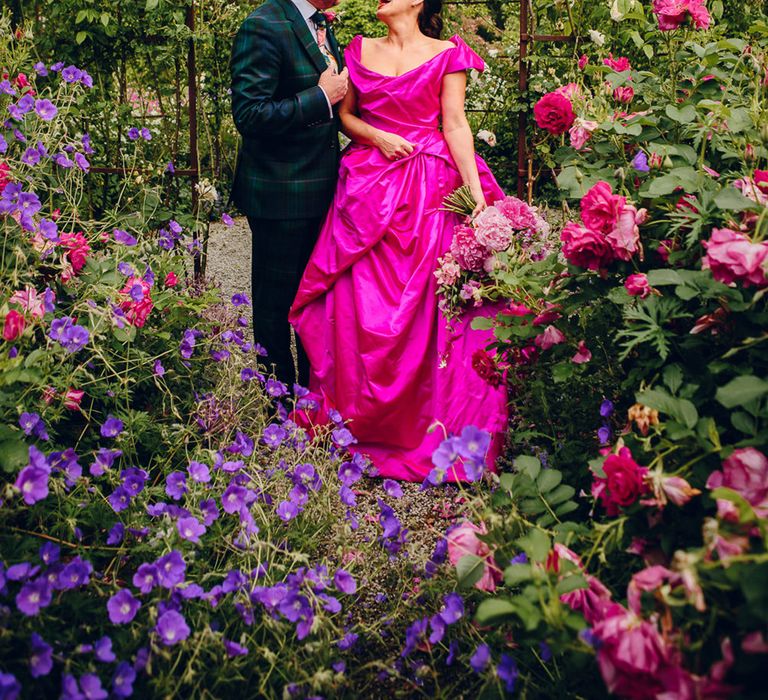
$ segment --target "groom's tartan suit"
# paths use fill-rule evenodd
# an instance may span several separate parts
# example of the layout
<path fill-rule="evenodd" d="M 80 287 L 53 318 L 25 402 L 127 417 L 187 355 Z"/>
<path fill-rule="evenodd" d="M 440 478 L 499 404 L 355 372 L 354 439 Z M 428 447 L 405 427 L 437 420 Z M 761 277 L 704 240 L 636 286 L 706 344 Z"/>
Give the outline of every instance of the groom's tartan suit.
<path fill-rule="evenodd" d="M 242 138 L 231 198 L 248 217 L 253 236 L 252 288 L 255 340 L 267 348 L 270 360 L 276 363 L 279 378 L 288 382 L 294 379 L 287 314 L 335 189 L 339 161 L 338 116 L 329 114 L 328 101 L 317 83 L 327 64 L 303 17 L 291 0 L 268 0 L 245 19 L 234 41 L 231 61 L 233 118 Z M 300 380 L 306 384 L 309 364 L 299 347 Z M 341 69 L 342 55 L 330 29 L 327 40 Z"/>

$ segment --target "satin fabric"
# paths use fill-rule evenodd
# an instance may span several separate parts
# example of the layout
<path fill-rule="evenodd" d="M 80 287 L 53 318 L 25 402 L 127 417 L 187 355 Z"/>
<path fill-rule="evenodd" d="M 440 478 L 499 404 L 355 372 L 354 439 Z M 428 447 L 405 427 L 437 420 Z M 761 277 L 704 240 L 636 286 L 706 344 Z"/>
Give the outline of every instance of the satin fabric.
<path fill-rule="evenodd" d="M 356 36 L 345 52 L 351 82 L 356 92 L 360 118 L 372 125 L 400 135 L 416 145 L 412 154 L 398 161 L 390 161 L 376 148 L 352 143 L 342 155 L 336 195 L 302 279 L 289 318 L 301 339 L 311 363 L 310 388 L 350 421 L 350 429 L 359 442 L 352 449 L 370 456 L 382 477 L 421 482 L 432 469 L 431 455 L 446 434 L 457 434 L 470 423 L 495 435 L 486 461 L 492 469 L 507 422 L 506 393 L 483 382 L 472 368 L 472 353 L 492 342 L 491 332 L 469 329 L 474 311 L 454 322 L 451 331 L 437 308 L 436 260 L 448 250 L 459 216 L 440 210 L 443 198 L 463 183 L 439 126 L 442 77 L 450 72 L 484 68 L 484 62 L 457 35 L 450 39 L 454 45 L 415 69 L 396 77 L 380 75 L 360 63 L 361 36 Z M 483 160 L 476 158 L 486 199 L 491 203 L 504 195 Z M 464 479 L 463 470 L 459 467 L 449 478 Z"/>

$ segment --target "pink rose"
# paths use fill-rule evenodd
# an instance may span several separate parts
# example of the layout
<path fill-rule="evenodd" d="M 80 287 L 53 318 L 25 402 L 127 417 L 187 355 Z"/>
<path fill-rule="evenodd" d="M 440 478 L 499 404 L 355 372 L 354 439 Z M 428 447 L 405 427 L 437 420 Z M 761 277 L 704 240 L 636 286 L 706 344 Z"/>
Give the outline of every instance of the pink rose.
<path fill-rule="evenodd" d="M 43 297 L 39 295 L 35 289 L 31 286 L 27 285 L 24 290 L 19 290 L 14 293 L 9 300 L 9 303 L 15 303 L 22 307 L 23 311 L 35 318 L 42 319 L 45 313 Z"/>
<path fill-rule="evenodd" d="M 462 270 L 449 251 L 443 257 L 438 259 L 440 266 L 433 274 L 436 278 L 439 285 L 445 286 L 449 286 L 453 284 L 459 279 Z"/>
<path fill-rule="evenodd" d="M 612 246 L 614 255 L 618 259 L 626 261 L 631 259 L 634 254 L 640 250 L 639 229 L 638 225 L 646 221 L 646 209 L 637 210 L 633 205 L 624 205 L 618 216 L 615 227 L 606 235 L 607 242 Z"/>
<path fill-rule="evenodd" d="M 628 276 L 624 283 L 625 288 L 630 296 L 638 296 L 642 299 L 646 298 L 651 293 L 651 287 L 645 274 L 641 273 L 637 273 Z"/>
<path fill-rule="evenodd" d="M 136 327 L 144 327 L 147 318 L 154 307 L 151 297 L 151 287 L 144 279 L 137 277 L 132 277 L 126 283 L 119 293 L 126 299 L 121 303 L 121 307 L 125 314 L 126 321 Z"/>
<path fill-rule="evenodd" d="M 762 178 L 767 171 L 762 171 L 756 170 L 754 177 L 743 177 L 733 182 L 733 186 L 740 190 L 744 196 L 750 199 L 761 206 L 768 206 L 768 188 L 763 180 L 757 181 L 758 173 Z"/>
<path fill-rule="evenodd" d="M 558 305 L 547 302 L 544 310 L 535 317 L 533 321 L 534 326 L 548 325 L 562 317 L 561 313 Z"/>
<path fill-rule="evenodd" d="M 590 137 L 592 132 L 597 128 L 598 122 L 588 120 L 576 119 L 569 132 L 570 144 L 575 150 L 581 150 L 586 144 Z"/>
<path fill-rule="evenodd" d="M 603 63 L 617 72 L 622 72 L 631 70 L 631 65 L 629 59 L 625 57 L 619 57 L 614 59 L 612 53 L 608 53 L 610 57 L 603 59 Z"/>
<path fill-rule="evenodd" d="M 633 87 L 629 86 L 621 86 L 614 89 L 613 94 L 613 98 L 617 101 L 621 103 L 627 104 L 633 100 L 634 96 L 634 91 Z"/>
<path fill-rule="evenodd" d="M 565 342 L 565 335 L 558 329 L 554 326 L 551 325 L 546 328 L 544 332 L 536 337 L 534 341 L 535 345 L 545 351 L 556 345 Z"/>
<path fill-rule="evenodd" d="M 510 301 L 506 308 L 506 312 L 514 316 L 523 317 L 521 316 L 532 315 L 535 313 L 529 308 L 521 303 Z"/>
<path fill-rule="evenodd" d="M 680 575 L 660 565 L 652 565 L 633 575 L 627 589 L 627 604 L 630 610 L 639 615 L 642 609 L 641 602 L 641 596 L 642 592 L 648 592 L 656 590 L 666 583 L 670 583 L 673 587 L 679 584 L 681 581 Z"/>
<path fill-rule="evenodd" d="M 586 345 L 584 340 L 579 341 L 576 354 L 571 358 L 571 361 L 576 364 L 581 364 L 589 362 L 592 358 L 592 354 Z"/>
<path fill-rule="evenodd" d="M 723 463 L 723 471 L 715 471 L 711 473 L 706 483 L 707 488 L 712 489 L 723 487 L 734 490 L 747 500 L 760 518 L 768 518 L 768 457 L 754 447 L 736 449 Z M 733 503 L 718 498 L 718 516 L 726 520 L 732 520 L 738 522 L 738 511 Z"/>
<path fill-rule="evenodd" d="M 509 222 L 515 231 L 534 233 L 537 229 L 537 221 L 535 212 L 527 203 L 513 196 L 507 196 L 502 199 L 495 202 L 494 206 Z"/>
<path fill-rule="evenodd" d="M 82 232 L 73 233 L 69 232 L 60 234 L 60 245 L 67 250 L 66 255 L 70 262 L 75 276 L 84 267 L 88 253 L 91 249 L 89 244 Z"/>
<path fill-rule="evenodd" d="M 746 635 L 743 639 L 741 645 L 742 651 L 751 654 L 763 654 L 768 653 L 768 643 L 761 631 L 755 631 Z"/>
<path fill-rule="evenodd" d="M 483 575 L 479 581 L 475 583 L 475 587 L 486 592 L 493 592 L 496 588 L 497 583 L 501 581 L 501 572 L 496 565 L 489 546 L 478 539 L 477 534 L 487 534 L 484 524 L 479 527 L 466 521 L 447 534 L 448 559 L 454 567 L 464 555 L 474 555 L 484 559 L 484 568 Z"/>
<path fill-rule="evenodd" d="M 568 222 L 561 232 L 561 240 L 563 244 L 562 251 L 567 260 L 572 264 L 585 269 L 594 270 L 604 269 L 615 259 L 611 247 L 603 234 L 583 227 L 573 222 Z"/>
<path fill-rule="evenodd" d="M 588 228 L 606 234 L 616 227 L 619 216 L 626 203 L 626 198 L 613 193 L 611 185 L 604 181 L 599 181 L 585 194 L 580 203 L 583 224 Z"/>
<path fill-rule="evenodd" d="M 175 272 L 171 271 L 166 275 L 164 283 L 165 287 L 175 287 L 178 282 L 178 278 Z"/>
<path fill-rule="evenodd" d="M 681 477 L 675 476 L 663 477 L 661 483 L 661 487 L 668 500 L 678 506 L 685 506 L 694 496 L 699 495 L 701 491 L 692 487 L 686 480 Z"/>
<path fill-rule="evenodd" d="M 3 332 L 3 340 L 10 342 L 18 338 L 23 332 L 26 326 L 26 322 L 22 314 L 15 310 L 9 310 L 5 317 Z"/>
<path fill-rule="evenodd" d="M 754 243 L 743 233 L 724 228 L 722 229 L 713 229 L 710 239 L 702 243 L 707 252 L 702 262 L 702 269 L 710 269 L 714 278 L 726 284 L 730 284 L 737 281 L 741 282 L 745 287 L 752 286 L 763 287 L 768 286 L 768 280 L 763 268 L 768 257 L 768 241 Z"/>
<path fill-rule="evenodd" d="M 584 70 L 589 61 L 589 59 L 587 55 L 586 54 L 582 54 L 578 60 L 577 66 L 578 65 L 579 70 Z"/>
<path fill-rule="evenodd" d="M 604 477 L 595 476 L 592 487 L 592 493 L 594 497 L 602 502 L 609 516 L 618 515 L 620 507 L 626 507 L 636 502 L 640 496 L 647 492 L 646 477 L 648 473 L 648 469 L 637 464 L 628 448 L 624 447 L 619 450 L 618 454 L 612 454 L 607 457 L 603 464 Z"/>
<path fill-rule="evenodd" d="M 69 410 L 78 410 L 82 399 L 84 395 L 84 390 L 77 390 L 70 388 L 66 392 L 64 398 L 64 406 Z"/>
<path fill-rule="evenodd" d="M 708 29 L 711 19 L 703 0 L 653 0 L 653 11 L 657 16 L 660 31 L 670 31 L 679 28 L 689 17 L 694 27 L 698 29 Z"/>
<path fill-rule="evenodd" d="M 2 191 L 5 187 L 11 180 L 10 175 L 10 168 L 6 162 L 0 162 L 0 191 Z"/>
<path fill-rule="evenodd" d="M 554 92 L 545 95 L 534 105 L 534 117 L 539 128 L 545 129 L 553 135 L 560 135 L 566 132 L 575 121 L 575 114 L 570 100 L 561 94 Z"/>

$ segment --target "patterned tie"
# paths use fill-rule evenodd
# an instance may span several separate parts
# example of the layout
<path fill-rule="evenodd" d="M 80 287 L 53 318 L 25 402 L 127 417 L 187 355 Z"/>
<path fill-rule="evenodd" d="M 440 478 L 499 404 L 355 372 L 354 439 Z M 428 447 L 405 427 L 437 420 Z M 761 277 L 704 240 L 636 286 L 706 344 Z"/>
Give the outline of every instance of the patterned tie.
<path fill-rule="evenodd" d="M 327 31 L 327 21 L 325 15 L 321 12 L 317 10 L 310 18 L 316 29 L 317 40 L 318 46 L 328 66 L 333 68 L 334 72 L 338 73 L 338 65 L 336 60 L 326 45 Z"/>

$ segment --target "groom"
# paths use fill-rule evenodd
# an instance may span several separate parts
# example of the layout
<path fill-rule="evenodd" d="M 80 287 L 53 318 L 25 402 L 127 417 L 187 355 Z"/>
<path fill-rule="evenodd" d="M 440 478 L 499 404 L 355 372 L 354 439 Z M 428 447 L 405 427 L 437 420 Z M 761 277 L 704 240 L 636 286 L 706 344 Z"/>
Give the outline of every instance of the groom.
<path fill-rule="evenodd" d="M 339 0 L 268 0 L 246 18 L 234 41 L 231 60 L 233 118 L 242 140 L 232 191 L 233 202 L 247 215 L 252 234 L 252 280 L 254 338 L 265 346 L 281 380 L 290 384 L 296 379 L 287 315 L 333 195 L 338 173 L 339 145 L 338 137 L 339 121 L 333 107 L 345 96 L 348 82 L 341 52 L 323 11 L 337 4 Z M 307 386 L 309 367 L 305 352 L 298 346 L 299 382 Z"/>

